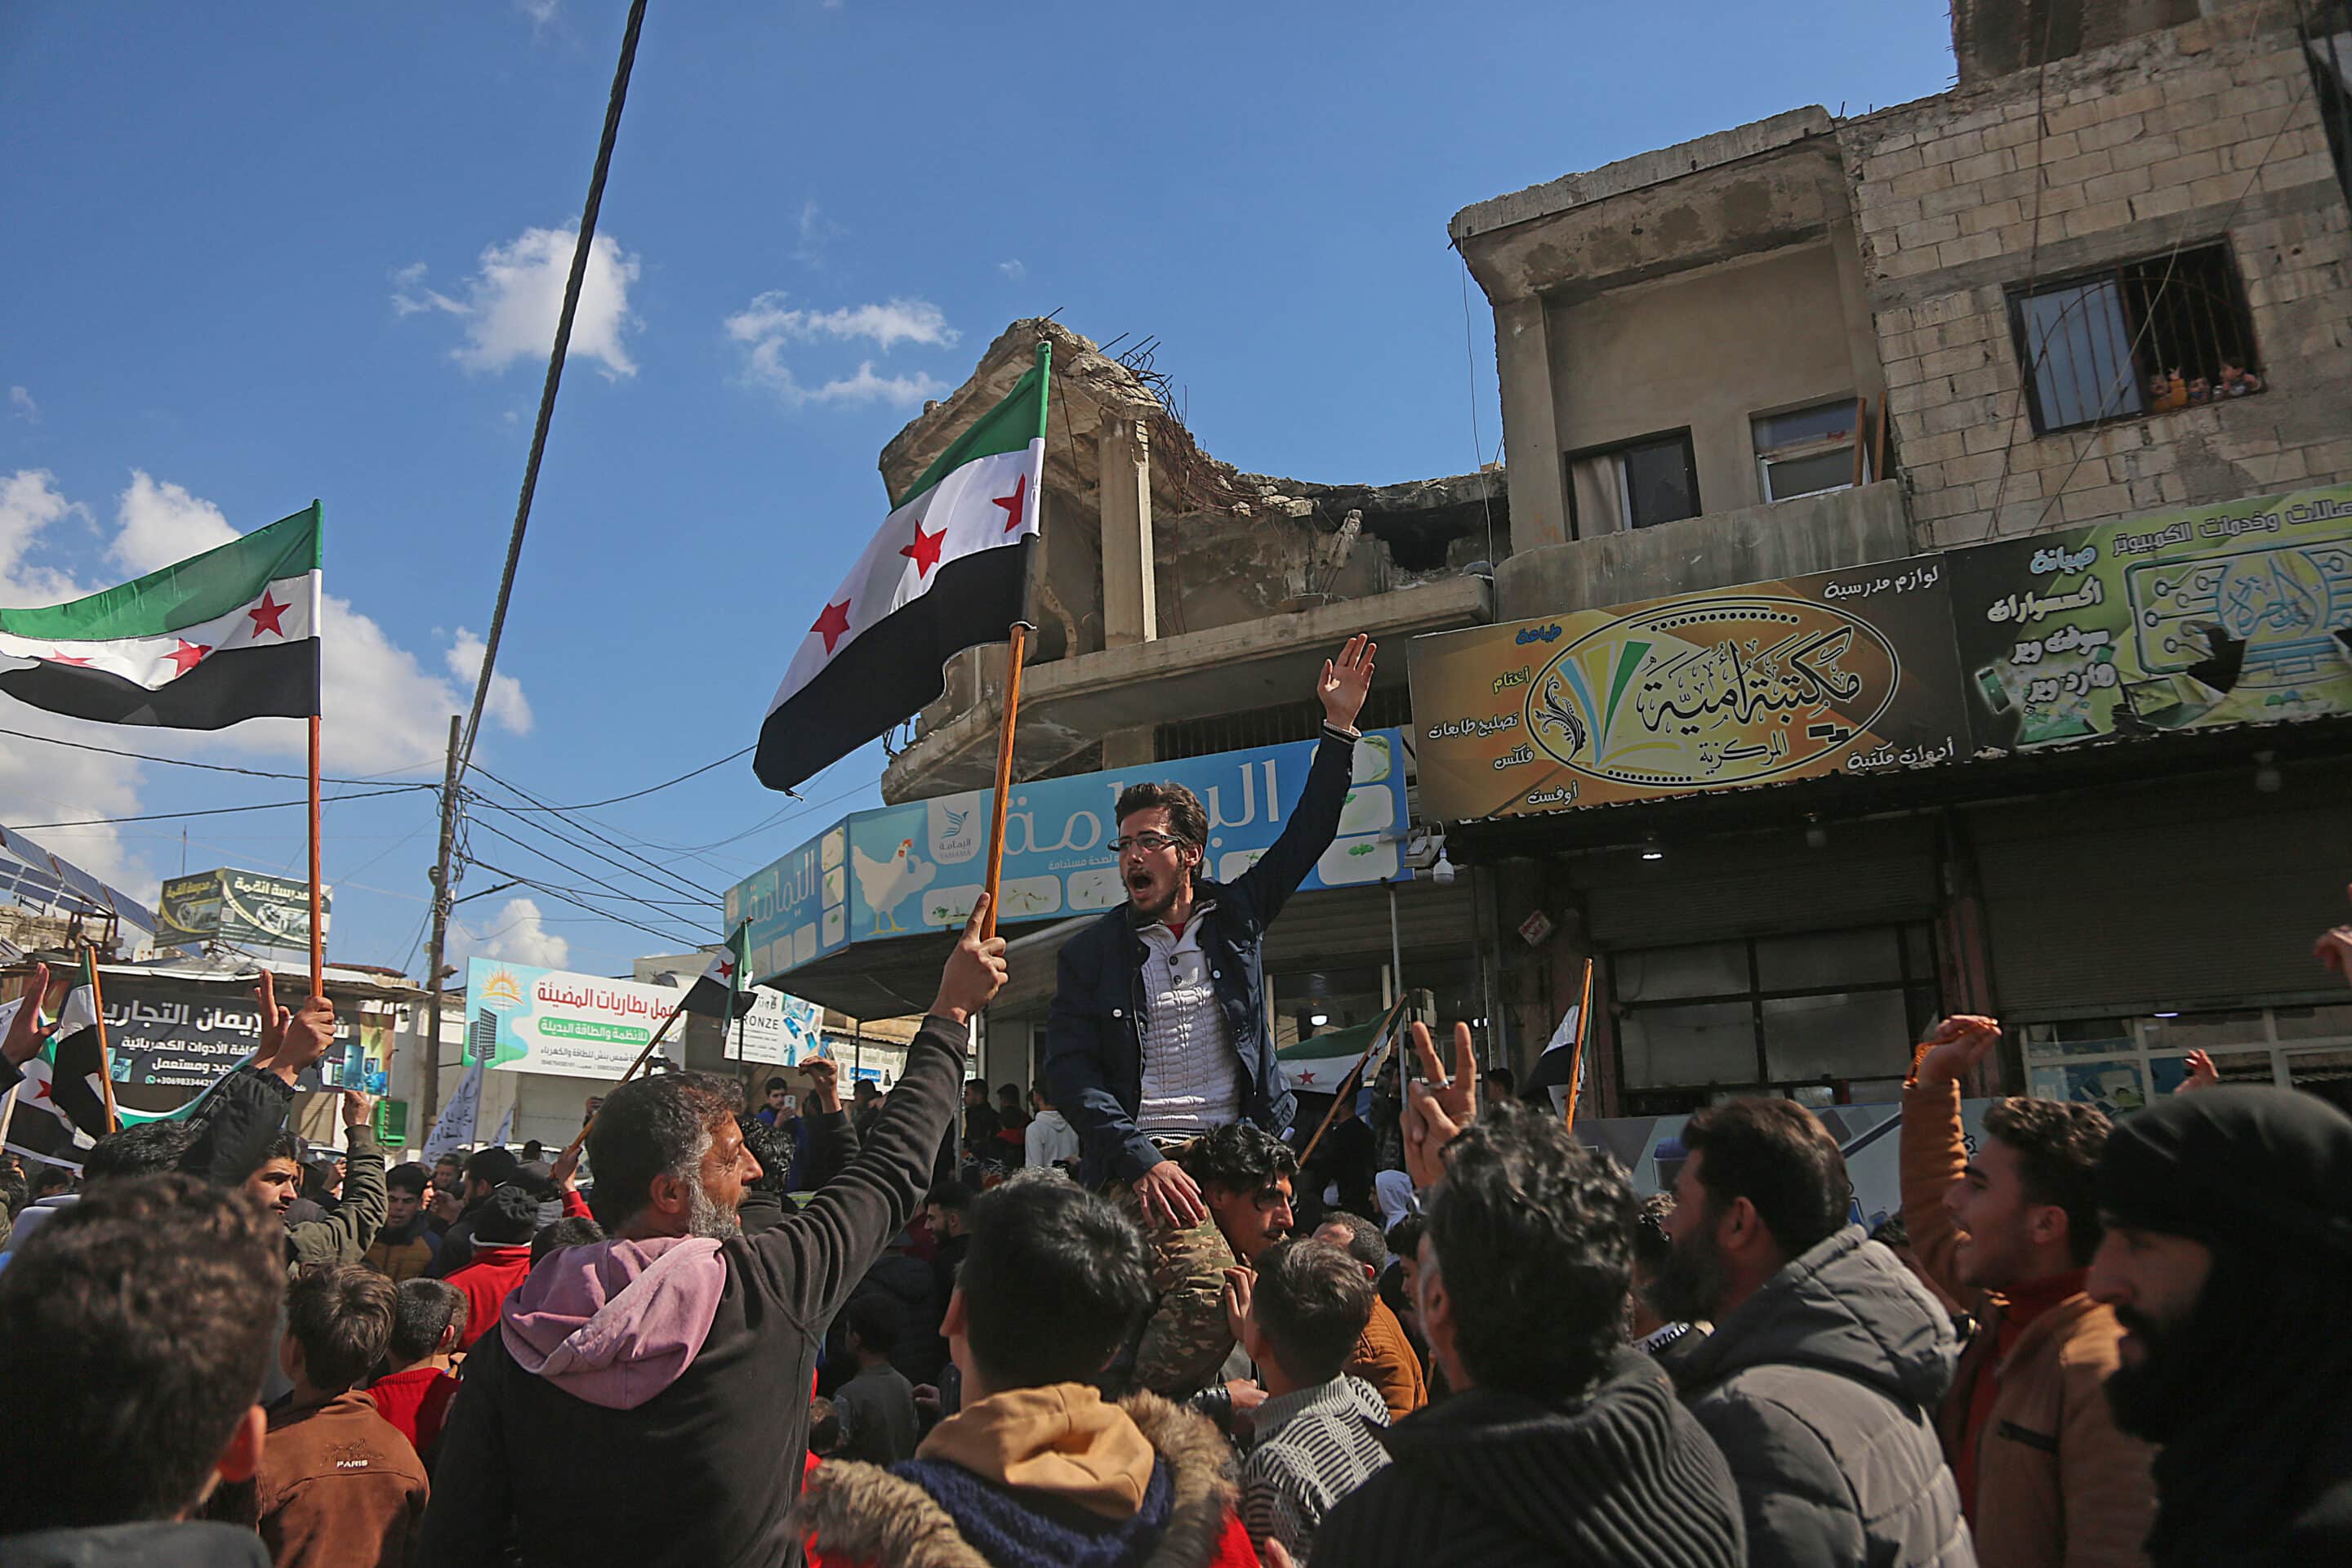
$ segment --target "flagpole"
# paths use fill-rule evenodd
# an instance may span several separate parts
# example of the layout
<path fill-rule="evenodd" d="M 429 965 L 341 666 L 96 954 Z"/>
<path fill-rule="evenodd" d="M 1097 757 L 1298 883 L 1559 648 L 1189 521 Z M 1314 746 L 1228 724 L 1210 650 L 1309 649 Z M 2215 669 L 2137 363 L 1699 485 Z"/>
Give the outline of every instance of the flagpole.
<path fill-rule="evenodd" d="M 1569 1089 L 1564 1113 L 1567 1127 L 1573 1130 L 1580 1085 L 1581 1058 L 1591 1015 L 1591 1005 L 1593 977 L 1593 961 L 1588 957 L 1585 967 L 1581 999 L 1579 1005 L 1577 1032 L 1572 1049 Z"/>
<path fill-rule="evenodd" d="M 1336 1117 L 1342 1095 L 1352 1093 L 1350 1086 L 1373 1054 L 1380 1049 L 1404 1003 L 1401 995 L 1384 1016 L 1370 1043 L 1343 1080 L 1340 1094 L 1336 1094 L 1322 1121 L 1299 1155 L 1299 1163 L 1303 1166 Z"/>
<path fill-rule="evenodd" d="M 993 938 L 998 922 L 1000 885 L 1019 703 L 1022 689 L 1028 623 L 1018 618 L 1011 625 L 1003 710 L 1002 713 L 987 861 L 983 889 L 989 902 L 981 938 Z M 1041 441 L 1049 432 L 1051 342 L 1041 335 L 1037 342 L 1035 364 L 1042 379 L 1036 436 Z M 1044 474 L 1041 467 L 1038 475 L 1038 492 L 1031 502 L 1042 519 Z M 1024 584 L 1024 606 L 1028 592 Z"/>
<path fill-rule="evenodd" d="M 1017 716 L 1021 694 L 1027 626 L 1018 620 L 1011 626 L 1005 690 L 996 764 L 990 840 L 983 890 L 989 900 L 981 935 L 983 941 L 994 937 L 999 911 L 998 895 L 1003 855 L 1003 840 L 1009 803 Z"/>
<path fill-rule="evenodd" d="M 112 1085 L 110 1057 L 106 1027 L 102 993 L 94 949 L 84 947 L 86 974 L 91 992 L 91 998 L 98 1037 L 101 1087 L 109 1133 L 117 1131 L 121 1126 Z"/>
<path fill-rule="evenodd" d="M 683 994 L 680 1001 L 675 1005 L 640 1055 L 625 1073 L 616 1089 L 631 1080 L 646 1063 L 667 1037 L 671 1027 L 685 1010 Z M 581 1147 L 593 1124 L 593 1115 L 563 1150 L 563 1156 L 569 1156 Z"/>
<path fill-rule="evenodd" d="M 321 882 L 320 716 L 315 713 L 309 718 L 309 837 L 308 858 L 310 935 L 310 996 L 314 999 L 323 996 L 323 900 Z"/>

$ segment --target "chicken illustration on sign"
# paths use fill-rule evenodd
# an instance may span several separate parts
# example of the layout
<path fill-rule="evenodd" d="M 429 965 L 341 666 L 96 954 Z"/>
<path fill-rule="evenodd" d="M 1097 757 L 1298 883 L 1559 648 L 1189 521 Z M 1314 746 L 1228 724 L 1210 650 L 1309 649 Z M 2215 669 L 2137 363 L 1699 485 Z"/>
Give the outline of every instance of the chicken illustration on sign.
<path fill-rule="evenodd" d="M 877 859 L 853 847 L 852 859 L 862 900 L 874 914 L 876 933 L 905 932 L 911 929 L 897 921 L 894 912 L 902 902 L 929 887 L 937 876 L 937 867 L 915 855 L 913 839 L 902 839 L 890 858 Z"/>

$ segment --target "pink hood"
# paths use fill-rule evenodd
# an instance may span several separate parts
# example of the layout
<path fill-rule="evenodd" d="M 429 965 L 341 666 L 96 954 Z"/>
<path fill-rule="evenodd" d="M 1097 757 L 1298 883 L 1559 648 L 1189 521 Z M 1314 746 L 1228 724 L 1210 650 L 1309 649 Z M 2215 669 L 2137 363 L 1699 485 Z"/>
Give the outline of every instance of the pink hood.
<path fill-rule="evenodd" d="M 698 1354 L 710 1330 L 728 1275 L 718 1240 L 705 1237 L 665 1237 L 644 1241 L 619 1240 L 567 1248 L 550 1256 L 511 1295 L 500 1326 L 505 1348 L 518 1365 L 582 1399 L 610 1409 L 635 1410 L 677 1382 Z"/>

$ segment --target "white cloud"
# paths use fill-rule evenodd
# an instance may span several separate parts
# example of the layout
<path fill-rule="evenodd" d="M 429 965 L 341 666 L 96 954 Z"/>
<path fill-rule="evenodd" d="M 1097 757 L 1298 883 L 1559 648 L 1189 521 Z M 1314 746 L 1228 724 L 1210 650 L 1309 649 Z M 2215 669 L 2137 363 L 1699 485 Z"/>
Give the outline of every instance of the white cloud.
<path fill-rule="evenodd" d="M 814 405 L 885 404 L 910 408 L 949 391 L 947 384 L 922 372 L 887 376 L 877 374 L 872 361 L 861 362 L 855 374 L 808 385 L 785 357 L 794 344 L 869 340 L 887 353 L 901 342 L 940 348 L 955 343 L 961 334 L 947 323 L 940 308 L 924 300 L 901 298 L 823 311 L 789 308 L 785 292 L 771 290 L 759 295 L 723 322 L 728 336 L 743 349 L 743 384 L 772 393 L 791 409 Z"/>
<path fill-rule="evenodd" d="M 62 603 L 89 593 L 64 572 L 25 564 L 26 558 L 50 527 L 74 517 L 86 525 L 91 521 L 88 508 L 62 497 L 49 470 L 19 470 L 0 482 L 0 601 L 17 607 Z"/>
<path fill-rule="evenodd" d="M 450 356 L 469 370 L 497 373 L 520 361 L 541 363 L 552 346 L 577 233 L 533 227 L 509 244 L 489 246 L 480 256 L 480 270 L 463 284 L 462 297 L 425 287 L 424 264 L 413 264 L 394 272 L 393 307 L 399 315 L 442 313 L 460 318 L 467 339 Z M 570 358 L 599 361 L 608 380 L 635 374 L 636 368 L 625 345 L 624 336 L 638 323 L 629 313 L 626 290 L 640 276 L 641 263 L 608 235 L 598 235 L 592 244 L 569 348 Z"/>
<path fill-rule="evenodd" d="M 121 494 L 117 534 L 109 551 L 109 558 L 134 576 L 149 574 L 184 558 L 234 541 L 239 535 L 216 506 L 194 497 L 182 485 L 157 482 L 142 470 L 133 470 L 132 484 Z"/>
<path fill-rule="evenodd" d="M 998 263 L 997 269 L 1008 279 L 1014 282 L 1022 281 L 1025 277 L 1025 264 L 1019 258 L 1015 258 Z"/>
<path fill-rule="evenodd" d="M 16 416 L 36 424 L 40 423 L 40 413 L 37 404 L 26 387 L 20 385 L 12 385 L 9 389 L 9 402 L 11 413 Z"/>
<path fill-rule="evenodd" d="M 516 8 L 530 18 L 535 34 L 551 25 L 558 16 L 561 7 L 561 0 L 515 0 Z"/>
<path fill-rule="evenodd" d="M 799 245 L 792 254 L 794 259 L 812 268 L 823 268 L 825 252 L 833 242 L 847 232 L 844 226 L 824 215 L 818 203 L 812 198 L 804 202 L 797 221 Z"/>
<path fill-rule="evenodd" d="M 772 289 L 756 296 L 744 310 L 726 319 L 728 335 L 739 342 L 758 343 L 773 338 L 801 341 L 872 339 L 886 353 L 900 342 L 943 348 L 959 341 L 960 332 L 947 324 L 940 308 L 924 300 L 900 298 L 821 312 L 785 308 L 786 293 Z"/>
<path fill-rule="evenodd" d="M 533 724 L 532 714 L 519 680 L 511 675 L 493 673 L 487 696 L 486 715 L 516 734 L 529 733 Z M 445 654 L 446 664 L 463 689 L 470 693 L 478 683 L 486 646 L 484 639 L 460 626 L 454 635 L 453 645 Z"/>
<path fill-rule="evenodd" d="M 563 968 L 569 959 L 570 944 L 566 939 L 545 929 L 545 917 L 534 900 L 520 896 L 507 900 L 497 911 L 483 918 L 477 926 L 453 920 L 449 934 L 447 960 L 462 971 L 468 958 L 477 957 L 544 968 Z"/>

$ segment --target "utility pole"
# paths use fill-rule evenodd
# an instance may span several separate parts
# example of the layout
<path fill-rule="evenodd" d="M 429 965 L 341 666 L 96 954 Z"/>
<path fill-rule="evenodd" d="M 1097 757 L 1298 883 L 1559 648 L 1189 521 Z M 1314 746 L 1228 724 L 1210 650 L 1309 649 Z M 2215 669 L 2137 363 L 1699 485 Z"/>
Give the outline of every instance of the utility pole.
<path fill-rule="evenodd" d="M 449 741 L 442 799 L 437 863 L 429 877 L 434 889 L 428 962 L 428 1003 L 423 1056 L 416 1143 L 420 1148 L 430 1135 L 438 1111 L 438 1079 L 444 989 L 443 974 L 447 928 L 453 903 L 451 893 L 451 864 L 454 844 L 463 718 L 455 714 L 450 718 Z"/>

